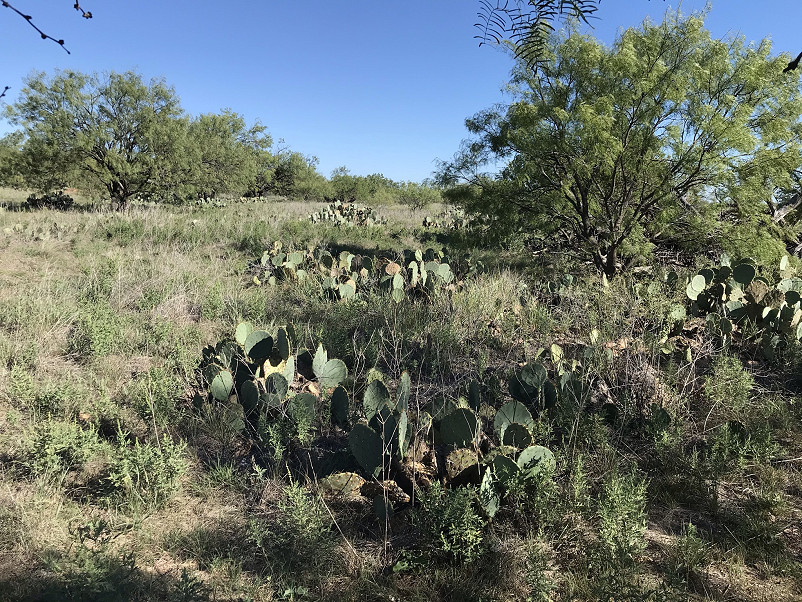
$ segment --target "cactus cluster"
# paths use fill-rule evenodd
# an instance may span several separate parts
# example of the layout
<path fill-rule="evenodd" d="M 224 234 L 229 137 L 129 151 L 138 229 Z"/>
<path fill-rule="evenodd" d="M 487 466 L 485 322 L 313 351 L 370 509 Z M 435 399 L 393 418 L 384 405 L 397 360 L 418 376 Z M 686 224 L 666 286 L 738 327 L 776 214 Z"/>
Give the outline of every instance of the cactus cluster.
<path fill-rule="evenodd" d="M 335 200 L 327 199 L 328 204 L 322 209 L 309 215 L 309 219 L 314 223 L 324 222 L 326 221 L 334 223 L 337 227 L 344 226 L 369 226 L 387 223 L 386 220 L 378 217 L 373 208 L 359 204 L 353 201 L 345 202 L 341 200 Z"/>
<path fill-rule="evenodd" d="M 7 227 L 3 228 L 3 235 L 20 235 L 29 240 L 35 241 L 58 240 L 63 240 L 68 239 L 73 235 L 87 228 L 85 224 L 67 225 L 56 222 L 51 223 L 53 224 L 16 223 L 11 227 Z"/>
<path fill-rule="evenodd" d="M 429 297 L 440 289 L 453 290 L 462 285 L 465 279 L 482 268 L 467 257 L 457 261 L 463 278 L 458 278 L 442 252 L 433 250 L 405 250 L 396 257 L 360 255 L 344 250 L 335 256 L 323 248 L 312 248 L 302 251 L 284 250 L 281 242 L 277 241 L 264 252 L 256 268 L 253 283 L 275 285 L 283 281 L 296 281 L 310 280 L 319 285 L 324 295 L 335 300 L 349 300 L 358 296 L 361 291 L 374 289 L 385 292 L 397 303 L 412 297 Z"/>
<path fill-rule="evenodd" d="M 348 372 L 342 360 L 330 358 L 321 344 L 314 353 L 305 349 L 293 350 L 297 340 L 292 326 L 271 331 L 255 329 L 250 323 L 239 323 L 233 338 L 205 348 L 198 372 L 203 393 L 195 398 L 199 406 L 226 404 L 228 408 L 241 406 L 244 433 L 258 443 L 263 433 L 278 419 L 319 429 L 325 426 L 330 446 L 335 432 L 337 461 L 323 467 L 312 466 L 323 492 L 346 499 L 372 499 L 377 513 L 388 518 L 393 512 L 393 505 L 409 502 L 416 488 L 426 488 L 438 478 L 451 487 L 476 486 L 479 502 L 488 516 L 494 515 L 515 483 L 515 491 L 532 479 L 550 478 L 554 465 L 554 455 L 536 439 L 538 418 L 562 399 L 574 404 L 574 396 L 582 394 L 582 383 L 571 370 L 560 368 L 554 381 L 544 365 L 535 362 L 518 368 L 509 379 L 510 399 L 496 408 L 483 401 L 479 382 L 473 380 L 457 399 L 438 397 L 424 403 L 414 398 L 411 377 L 404 371 L 393 391 L 379 375 L 366 384 L 360 404 L 352 404 L 344 385 Z"/>
<path fill-rule="evenodd" d="M 44 208 L 63 211 L 71 209 L 74 204 L 73 198 L 62 191 L 58 191 L 45 194 L 38 197 L 34 194 L 29 195 L 24 204 L 26 208 L 33 209 L 39 209 Z"/>
<path fill-rule="evenodd" d="M 467 226 L 468 222 L 464 209 L 460 207 L 449 207 L 435 219 L 431 216 L 426 216 L 422 221 L 423 228 L 428 228 L 455 230 L 459 230 L 463 229 Z"/>
<path fill-rule="evenodd" d="M 756 326 L 762 351 L 771 360 L 790 337 L 802 341 L 802 279 L 790 276 L 777 279 L 773 282 L 758 274 L 755 265 L 749 261 L 733 263 L 725 256 L 718 267 L 703 269 L 688 279 L 685 290 L 687 298 L 692 301 L 690 314 L 705 317 L 709 329 L 728 340 L 738 325 L 748 320 Z M 779 272 L 789 275 L 787 256 L 781 263 Z"/>
<path fill-rule="evenodd" d="M 199 394 L 195 398 L 196 405 L 201 406 L 204 402 L 237 403 L 242 407 L 245 428 L 248 435 L 255 439 L 260 439 L 260 423 L 282 417 L 289 418 L 297 424 L 311 424 L 317 416 L 316 408 L 325 392 L 338 387 L 347 377 L 347 368 L 342 360 L 329 358 L 326 350 L 320 344 L 313 357 L 307 349 L 300 349 L 294 354 L 295 331 L 291 325 L 278 329 L 275 333 L 254 329 L 250 323 L 244 322 L 237 325 L 234 340 L 225 340 L 203 349 L 198 374 L 202 390 L 207 392 L 206 398 Z M 319 386 L 302 389 L 297 377 L 308 383 L 313 382 Z"/>

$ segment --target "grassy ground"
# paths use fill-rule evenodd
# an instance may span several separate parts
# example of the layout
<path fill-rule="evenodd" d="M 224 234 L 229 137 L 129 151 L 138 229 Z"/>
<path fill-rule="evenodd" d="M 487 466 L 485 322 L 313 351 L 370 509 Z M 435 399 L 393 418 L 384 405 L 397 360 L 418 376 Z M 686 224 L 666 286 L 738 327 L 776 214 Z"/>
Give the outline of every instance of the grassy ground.
<path fill-rule="evenodd" d="M 254 266 L 275 240 L 294 248 L 349 249 L 363 253 L 447 246 L 457 240 L 419 227 L 424 214 L 390 206 L 379 208 L 388 225 L 339 229 L 306 220 L 316 205 L 288 202 L 200 208 L 133 208 L 123 215 L 86 209 L 64 212 L 14 210 L 26 195 L 1 190 L 0 229 L 0 600 L 802 600 L 802 491 L 798 349 L 792 348 L 779 360 L 767 363 L 745 343 L 723 344 L 699 322 L 689 318 L 679 336 L 691 354 L 662 352 L 671 303 L 683 300 L 683 289 L 651 279 L 619 279 L 607 287 L 574 265 L 575 282 L 561 282 L 563 268 L 523 254 L 462 246 L 487 267 L 456 290 L 398 304 L 372 291 L 353 302 L 332 302 L 308 284 L 253 285 Z M 423 489 L 414 505 L 398 504 L 393 518 L 379 521 L 369 500 L 347 500 L 318 495 L 313 476 L 266 460 L 243 434 L 241 417 L 225 406 L 192 407 L 202 347 L 232 336 L 242 320 L 263 328 L 293 323 L 301 345 L 314 349 L 319 342 L 349 368 L 348 390 L 358 400 L 377 371 L 393 391 L 405 369 L 412 376 L 412 403 L 421 408 L 442 398 L 457 403 L 476 379 L 489 409 L 482 420 L 491 425 L 496 408 L 508 400 L 507 375 L 527 362 L 542 361 L 553 376 L 567 365 L 583 377 L 586 395 L 537 419 L 535 440 L 555 452 L 554 472 L 510 488 L 491 521 L 471 488 Z M 297 433 L 286 440 L 290 454 L 316 448 Z M 317 449 L 337 431 L 323 426 L 315 431 Z"/>

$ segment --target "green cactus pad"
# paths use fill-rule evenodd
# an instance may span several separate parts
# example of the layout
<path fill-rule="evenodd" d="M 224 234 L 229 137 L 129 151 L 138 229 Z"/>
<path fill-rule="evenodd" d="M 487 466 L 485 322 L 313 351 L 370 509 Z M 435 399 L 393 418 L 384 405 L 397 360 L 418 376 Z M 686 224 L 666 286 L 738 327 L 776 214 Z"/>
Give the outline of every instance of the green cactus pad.
<path fill-rule="evenodd" d="M 287 358 L 285 366 L 281 373 L 289 385 L 295 381 L 295 359 L 294 355 Z"/>
<path fill-rule="evenodd" d="M 403 277 L 400 273 L 396 273 L 392 278 L 392 290 L 404 289 L 404 281 Z"/>
<path fill-rule="evenodd" d="M 521 369 L 520 380 L 531 387 L 536 388 L 541 388 L 548 377 L 548 373 L 545 367 L 539 363 L 532 363 L 526 365 Z"/>
<path fill-rule="evenodd" d="M 493 469 L 495 476 L 499 483 L 506 487 L 509 486 L 510 481 L 520 473 L 520 469 L 517 463 L 509 457 L 502 455 L 497 455 L 493 460 Z"/>
<path fill-rule="evenodd" d="M 784 298 L 785 302 L 792 306 L 796 305 L 802 298 L 799 292 L 795 290 L 790 290 L 784 293 Z"/>
<path fill-rule="evenodd" d="M 691 279 L 690 283 L 690 287 L 694 290 L 698 292 L 702 291 L 707 287 L 708 281 L 704 274 L 697 274 Z"/>
<path fill-rule="evenodd" d="M 347 283 L 343 283 L 338 285 L 338 293 L 341 299 L 345 300 L 349 300 L 354 298 L 356 291 L 355 285 L 352 280 Z"/>
<path fill-rule="evenodd" d="M 321 344 L 319 344 L 312 363 L 313 372 L 323 387 L 335 387 L 347 378 L 347 368 L 342 360 L 336 359 L 328 360 L 327 353 Z"/>
<path fill-rule="evenodd" d="M 716 277 L 716 272 L 708 268 L 704 268 L 706 269 L 702 269 L 697 273 L 704 278 L 706 286 L 711 284 Z"/>
<path fill-rule="evenodd" d="M 254 329 L 251 323 L 247 322 L 242 322 L 237 325 L 235 332 L 235 340 L 243 347 L 248 337 L 253 331 Z"/>
<path fill-rule="evenodd" d="M 411 379 L 408 372 L 404 370 L 401 375 L 398 388 L 396 392 L 397 396 L 397 403 L 396 405 L 397 409 L 403 411 L 408 409 L 410 396 L 411 396 Z"/>
<path fill-rule="evenodd" d="M 310 393 L 300 393 L 292 398 L 288 405 L 288 414 L 294 419 L 296 423 L 300 423 L 311 424 L 314 420 L 316 416 L 315 407 L 317 400 L 315 396 Z"/>
<path fill-rule="evenodd" d="M 282 399 L 287 395 L 289 387 L 287 381 L 282 374 L 275 372 L 268 375 L 265 379 L 265 389 L 268 394 L 276 395 Z"/>
<path fill-rule="evenodd" d="M 289 357 L 291 352 L 290 347 L 289 341 L 286 330 L 284 328 L 280 328 L 277 333 L 275 344 L 280 359 L 286 361 Z"/>
<path fill-rule="evenodd" d="M 471 410 L 467 408 L 458 408 L 443 418 L 440 423 L 439 427 L 440 443 L 447 445 L 455 445 L 459 447 L 467 447 L 473 445 L 477 436 L 479 423 L 476 414 Z"/>
<path fill-rule="evenodd" d="M 508 424 L 504 429 L 501 438 L 501 443 L 504 445 L 508 445 L 513 446 L 519 449 L 522 449 L 532 444 L 532 435 L 529 429 L 523 424 L 513 422 Z"/>
<path fill-rule="evenodd" d="M 754 266 L 748 263 L 741 263 L 733 267 L 732 279 L 744 286 L 748 285 L 755 278 L 756 272 Z"/>
<path fill-rule="evenodd" d="M 380 523 L 386 523 L 394 514 L 392 503 L 382 495 L 376 495 L 373 500 L 373 511 Z"/>
<path fill-rule="evenodd" d="M 251 332 L 245 340 L 244 349 L 247 356 L 256 362 L 260 363 L 269 358 L 272 352 L 274 343 L 273 339 L 267 332 L 259 330 Z"/>
<path fill-rule="evenodd" d="M 798 278 L 787 278 L 780 280 L 776 287 L 776 288 L 782 292 L 785 292 L 793 290 L 798 291 L 802 291 L 802 279 Z"/>
<path fill-rule="evenodd" d="M 247 380 L 240 385 L 239 398 L 241 404 L 246 412 L 251 412 L 257 408 L 259 404 L 260 392 L 256 383 L 250 380 Z"/>
<path fill-rule="evenodd" d="M 715 278 L 717 280 L 720 282 L 724 282 L 728 280 L 732 275 L 732 268 L 729 266 L 721 266 L 716 273 Z"/>
<path fill-rule="evenodd" d="M 343 428 L 347 427 L 349 411 L 349 399 L 346 391 L 340 384 L 333 392 L 331 398 L 331 418 L 333 423 Z"/>
<path fill-rule="evenodd" d="M 496 414 L 494 421 L 494 430 L 501 436 L 507 426 L 513 423 L 519 423 L 531 430 L 534 425 L 534 420 L 531 414 L 524 404 L 518 401 L 510 401 L 500 408 Z"/>
<path fill-rule="evenodd" d="M 382 441 L 381 436 L 368 426 L 360 423 L 355 425 L 349 434 L 349 447 L 356 460 L 367 473 L 372 476 L 377 476 L 381 470 L 383 464 Z"/>
<path fill-rule="evenodd" d="M 480 485 L 478 499 L 482 508 L 488 517 L 492 519 L 500 508 L 500 497 L 495 487 L 495 480 L 491 469 L 486 469 Z"/>
<path fill-rule="evenodd" d="M 476 412 L 478 412 L 481 405 L 481 392 L 479 383 L 475 380 L 471 380 L 468 387 L 468 406 Z"/>
<path fill-rule="evenodd" d="M 548 448 L 537 445 L 527 447 L 522 451 L 518 458 L 517 463 L 518 467 L 529 476 L 535 476 L 543 471 L 553 472 L 555 465 L 555 459 L 553 454 Z"/>
<path fill-rule="evenodd" d="M 417 287 L 419 280 L 419 272 L 417 263 L 411 262 L 408 267 L 410 274 L 410 286 L 413 288 Z"/>
<path fill-rule="evenodd" d="M 409 421 L 407 411 L 403 410 L 399 415 L 397 427 L 398 450 L 399 456 L 403 459 L 406 455 L 411 439 L 412 432 L 409 428 Z"/>
<path fill-rule="evenodd" d="M 221 369 L 211 381 L 209 385 L 212 396 L 217 400 L 223 402 L 227 401 L 228 399 L 234 384 L 233 377 L 230 371 Z"/>
<path fill-rule="evenodd" d="M 380 412 L 373 417 L 369 422 L 369 426 L 381 436 L 384 448 L 384 453 L 389 456 L 394 455 L 398 450 L 398 420 L 388 407 L 383 407 Z"/>
<path fill-rule="evenodd" d="M 239 349 L 236 343 L 232 341 L 221 341 L 216 348 L 216 354 L 221 366 L 233 368 Z"/>
<path fill-rule="evenodd" d="M 384 384 L 381 380 L 375 379 L 368 385 L 365 391 L 363 399 L 363 407 L 367 419 L 370 420 L 385 407 L 389 406 L 391 398 L 389 392 Z"/>

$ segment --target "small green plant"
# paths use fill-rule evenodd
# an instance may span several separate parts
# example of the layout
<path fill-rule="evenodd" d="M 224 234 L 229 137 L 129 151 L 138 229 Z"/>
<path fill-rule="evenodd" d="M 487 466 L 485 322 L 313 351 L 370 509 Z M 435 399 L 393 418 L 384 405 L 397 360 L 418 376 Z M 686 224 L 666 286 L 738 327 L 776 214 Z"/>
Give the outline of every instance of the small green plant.
<path fill-rule="evenodd" d="M 599 521 L 599 533 L 604 552 L 614 560 L 631 560 L 645 548 L 646 543 L 644 537 L 646 526 L 646 481 L 640 478 L 636 473 L 620 474 L 614 472 L 608 476 L 603 485 L 602 494 L 598 502 L 597 513 Z"/>
<path fill-rule="evenodd" d="M 250 538 L 261 551 L 264 557 L 269 563 L 291 571 L 312 571 L 314 565 L 319 563 L 325 553 L 333 544 L 332 520 L 322 500 L 297 483 L 291 482 L 282 492 L 276 504 L 276 512 L 266 516 L 252 519 L 250 523 Z M 316 564 L 309 561 L 313 558 L 318 559 Z"/>
<path fill-rule="evenodd" d="M 186 444 L 182 442 L 176 443 L 166 435 L 155 444 L 145 443 L 136 440 L 131 444 L 127 434 L 118 428 L 116 449 L 114 450 L 108 466 L 108 482 L 116 493 L 132 507 L 143 506 L 148 509 L 154 509 L 163 506 L 178 488 L 180 478 L 186 470 L 187 464 L 184 455 Z"/>
<path fill-rule="evenodd" d="M 139 591 L 140 586 L 136 579 L 136 559 L 132 551 L 116 551 L 112 545 L 112 532 L 108 524 L 103 519 L 93 519 L 86 523 L 71 527 L 70 531 L 74 542 L 69 552 L 52 556 L 47 559 L 46 565 L 50 572 L 58 575 L 58 584 L 45 589 L 40 600 L 80 600 L 90 602 L 122 602 L 138 598 L 143 592 Z"/>
<path fill-rule="evenodd" d="M 484 551 L 484 538 L 485 520 L 476 509 L 476 491 L 471 487 L 461 487 L 454 489 L 445 489 L 436 481 L 427 492 L 420 495 L 420 507 L 415 515 L 422 530 L 438 553 L 458 562 L 471 562 L 477 560 Z"/>
<path fill-rule="evenodd" d="M 100 445 L 97 434 L 92 427 L 82 427 L 76 423 L 48 419 L 37 424 L 24 444 L 20 463 L 27 471 L 36 476 L 56 475 L 69 470 L 80 470 L 83 466 L 97 451 Z"/>
<path fill-rule="evenodd" d="M 178 602 L 203 602 L 209 600 L 210 594 L 210 588 L 205 585 L 201 580 L 189 574 L 188 570 L 184 567 L 181 571 L 181 576 L 174 586 L 171 601 Z"/>
<path fill-rule="evenodd" d="M 710 415 L 725 419 L 743 419 L 745 414 L 750 408 L 750 394 L 755 382 L 752 376 L 744 368 L 739 358 L 728 355 L 720 355 L 714 360 L 711 374 L 704 379 L 704 392 L 710 407 L 709 411 Z"/>
<path fill-rule="evenodd" d="M 118 311 L 111 307 L 107 301 L 87 302 L 82 308 L 68 338 L 68 347 L 69 351 L 84 359 L 92 357 L 102 357 L 114 354 L 120 354 L 124 352 L 125 338 L 121 335 L 124 324 Z"/>
<path fill-rule="evenodd" d="M 546 573 L 549 567 L 548 556 L 542 542 L 534 541 L 527 546 L 526 565 L 526 580 L 528 589 L 527 602 L 549 602 L 551 599 L 551 593 L 554 588 L 554 584 Z"/>
<path fill-rule="evenodd" d="M 678 577 L 686 581 L 709 561 L 710 549 L 711 545 L 699 536 L 696 526 L 692 523 L 688 522 L 676 539 L 667 549 L 667 563 L 671 572 Z"/>

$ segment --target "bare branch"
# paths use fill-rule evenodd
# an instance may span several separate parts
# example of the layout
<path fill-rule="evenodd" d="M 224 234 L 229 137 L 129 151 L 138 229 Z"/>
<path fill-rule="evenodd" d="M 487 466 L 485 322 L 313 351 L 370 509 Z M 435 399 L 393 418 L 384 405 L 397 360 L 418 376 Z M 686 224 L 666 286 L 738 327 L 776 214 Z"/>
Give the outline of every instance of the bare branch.
<path fill-rule="evenodd" d="M 63 39 L 57 39 L 46 33 L 35 24 L 33 22 L 33 17 L 24 13 L 16 8 L 6 0 L 2 0 L 1 3 L 3 7 L 8 8 L 17 14 L 27 22 L 40 36 L 44 40 L 50 40 L 62 47 L 70 55 L 70 51 L 65 47 L 65 43 Z M 78 2 L 75 2 L 73 8 L 80 13 L 83 18 L 88 19 L 92 19 L 92 13 L 83 9 Z"/>

